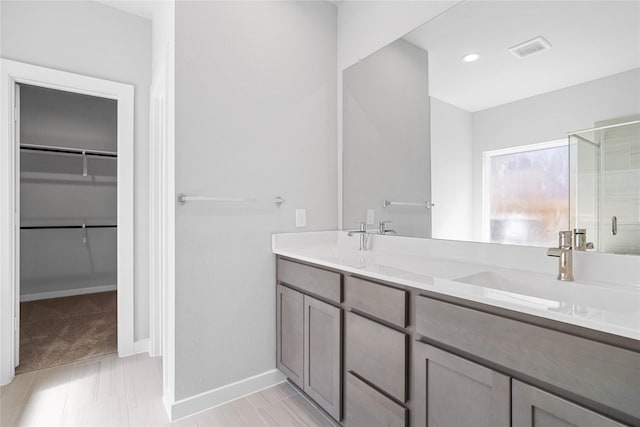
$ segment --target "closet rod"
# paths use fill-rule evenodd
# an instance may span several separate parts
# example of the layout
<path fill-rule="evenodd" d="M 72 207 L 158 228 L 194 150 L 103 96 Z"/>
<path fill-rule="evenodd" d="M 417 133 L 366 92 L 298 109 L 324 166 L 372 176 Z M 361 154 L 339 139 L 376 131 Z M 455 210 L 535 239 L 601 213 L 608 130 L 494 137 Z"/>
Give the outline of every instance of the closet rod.
<path fill-rule="evenodd" d="M 59 226 L 21 226 L 20 229 L 79 229 L 100 228 L 117 228 L 117 225 L 61 225 Z"/>
<path fill-rule="evenodd" d="M 83 154 L 87 155 L 105 157 L 109 157 L 116 158 L 118 153 L 106 151 L 92 150 L 73 148 L 60 147 L 39 145 L 29 144 L 20 144 L 20 149 L 28 150 L 33 151 L 52 152 L 72 154 L 83 155 Z"/>

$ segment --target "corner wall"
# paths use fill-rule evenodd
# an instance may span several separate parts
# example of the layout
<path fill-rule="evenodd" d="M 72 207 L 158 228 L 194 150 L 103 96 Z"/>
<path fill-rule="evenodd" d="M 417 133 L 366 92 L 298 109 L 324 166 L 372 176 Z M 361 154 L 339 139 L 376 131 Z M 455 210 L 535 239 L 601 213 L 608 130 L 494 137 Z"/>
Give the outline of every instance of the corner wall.
<path fill-rule="evenodd" d="M 235 198 L 243 197 L 256 198 L 252 203 L 189 202 L 176 208 L 176 374 L 176 405 L 189 411 L 210 406 L 230 397 L 227 391 L 243 381 L 258 384 L 255 376 L 269 377 L 275 368 L 275 264 L 271 249 L 271 234 L 276 232 L 336 229 L 337 177 L 335 149 L 336 121 L 336 8 L 328 2 L 218 2 L 178 1 L 176 7 L 176 193 Z M 295 208 L 307 208 L 307 227 L 295 229 Z M 282 196 L 287 202 L 276 209 L 274 196 Z"/>

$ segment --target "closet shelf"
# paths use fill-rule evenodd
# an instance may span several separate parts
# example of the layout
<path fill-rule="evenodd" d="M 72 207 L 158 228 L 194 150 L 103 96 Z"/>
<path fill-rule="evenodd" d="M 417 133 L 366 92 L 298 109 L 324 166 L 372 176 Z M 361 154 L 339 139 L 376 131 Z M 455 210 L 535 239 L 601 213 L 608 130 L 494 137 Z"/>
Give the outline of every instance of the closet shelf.
<path fill-rule="evenodd" d="M 86 155 L 104 157 L 117 158 L 117 153 L 108 151 L 94 150 L 74 148 L 29 144 L 20 144 L 20 149 L 24 150 L 46 152 L 63 153 L 67 154 Z"/>
<path fill-rule="evenodd" d="M 84 225 L 68 225 L 46 226 L 21 226 L 20 229 L 79 229 L 102 228 L 117 228 L 117 225 L 88 225 L 82 224 Z"/>

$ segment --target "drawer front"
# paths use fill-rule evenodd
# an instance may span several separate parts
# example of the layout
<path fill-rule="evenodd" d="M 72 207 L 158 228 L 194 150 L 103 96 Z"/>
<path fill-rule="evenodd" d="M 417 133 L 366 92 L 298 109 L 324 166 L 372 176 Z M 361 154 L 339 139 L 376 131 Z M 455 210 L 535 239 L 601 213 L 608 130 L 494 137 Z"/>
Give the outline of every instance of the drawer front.
<path fill-rule="evenodd" d="M 632 351 L 494 315 L 419 296 L 416 302 L 416 329 L 419 334 L 478 357 L 568 391 L 640 419 L 640 354 Z"/>
<path fill-rule="evenodd" d="M 396 403 L 374 389 L 350 373 L 346 373 L 346 392 L 344 425 L 350 427 L 406 427 L 408 418 L 408 410 L 404 407 Z"/>
<path fill-rule="evenodd" d="M 402 402 L 407 402 L 407 393 L 406 388 L 408 335 L 348 311 L 347 315 L 346 340 L 346 370 L 354 372 Z"/>
<path fill-rule="evenodd" d="M 341 281 L 341 275 L 337 273 L 278 258 L 277 263 L 277 277 L 278 281 L 294 286 L 302 290 L 319 296 L 338 303 L 342 302 Z"/>
<path fill-rule="evenodd" d="M 407 317 L 408 293 L 404 290 L 391 287 L 379 284 L 353 277 L 346 277 L 346 282 L 345 297 L 348 304 L 353 307 L 359 310 L 403 328 L 408 325 Z"/>

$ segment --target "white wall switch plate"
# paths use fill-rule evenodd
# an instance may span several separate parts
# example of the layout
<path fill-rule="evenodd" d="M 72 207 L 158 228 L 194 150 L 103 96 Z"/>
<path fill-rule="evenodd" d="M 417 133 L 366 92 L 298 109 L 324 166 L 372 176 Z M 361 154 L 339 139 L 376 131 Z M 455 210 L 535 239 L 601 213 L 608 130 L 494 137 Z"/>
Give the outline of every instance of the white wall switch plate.
<path fill-rule="evenodd" d="M 373 225 L 375 221 L 375 213 L 374 209 L 368 209 L 367 212 L 366 221 L 367 225 Z"/>
<path fill-rule="evenodd" d="M 296 209 L 295 213 L 296 215 L 296 227 L 300 228 L 301 227 L 306 227 L 306 209 Z"/>

